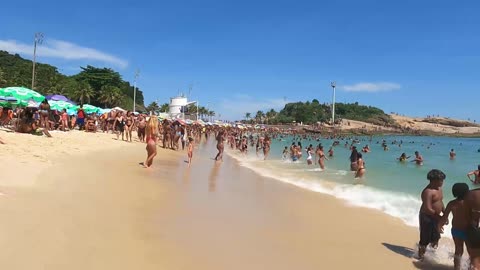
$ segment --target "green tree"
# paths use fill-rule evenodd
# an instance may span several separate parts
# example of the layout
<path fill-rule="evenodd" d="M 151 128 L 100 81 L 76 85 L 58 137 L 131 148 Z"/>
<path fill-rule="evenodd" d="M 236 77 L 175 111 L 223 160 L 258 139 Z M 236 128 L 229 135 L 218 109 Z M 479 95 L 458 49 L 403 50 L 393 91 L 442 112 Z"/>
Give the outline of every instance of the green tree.
<path fill-rule="evenodd" d="M 269 121 L 274 120 L 277 114 L 277 112 L 273 109 L 270 110 L 266 113 L 266 117 L 265 118 L 267 122 L 268 125 Z"/>
<path fill-rule="evenodd" d="M 5 84 L 7 83 L 4 71 L 3 72 L 2 68 L 0 68 L 0 87 L 4 87 L 8 86 Z"/>
<path fill-rule="evenodd" d="M 105 107 L 110 106 L 110 107 L 114 107 L 119 105 L 121 100 L 122 100 L 122 94 L 119 88 L 113 86 L 107 85 L 103 86 L 102 87 L 97 98 L 99 102 L 104 103 Z"/>
<path fill-rule="evenodd" d="M 169 108 L 169 104 L 167 103 L 165 103 L 161 105 L 159 110 L 162 112 L 168 112 Z"/>
<path fill-rule="evenodd" d="M 249 112 L 245 113 L 245 118 L 247 122 L 251 117 L 251 114 L 252 113 Z"/>
<path fill-rule="evenodd" d="M 156 103 L 158 102 L 153 101 L 155 102 L 151 102 L 146 108 L 147 111 L 150 112 L 159 112 L 160 110 L 160 106 Z"/>
<path fill-rule="evenodd" d="M 258 110 L 255 116 L 256 123 L 262 123 L 263 119 L 264 121 L 265 113 L 264 115 L 263 111 L 259 110 L 259 112 Z"/>
<path fill-rule="evenodd" d="M 80 104 L 84 104 L 85 101 L 89 103 L 94 96 L 95 95 L 94 91 L 90 85 L 86 82 L 82 82 L 78 85 L 77 89 L 74 90 L 73 95 L 74 99 L 80 102 Z"/>

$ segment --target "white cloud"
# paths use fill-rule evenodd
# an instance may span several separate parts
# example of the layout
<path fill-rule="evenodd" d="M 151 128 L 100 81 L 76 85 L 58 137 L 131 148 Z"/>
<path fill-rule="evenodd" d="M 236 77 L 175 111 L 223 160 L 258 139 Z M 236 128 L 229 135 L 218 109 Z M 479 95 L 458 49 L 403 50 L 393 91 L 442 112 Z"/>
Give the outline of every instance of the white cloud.
<path fill-rule="evenodd" d="M 260 99 L 256 98 L 243 94 L 239 94 L 227 99 L 222 100 L 219 104 L 217 114 L 220 113 L 223 119 L 236 120 L 240 120 L 245 118 L 245 113 L 250 112 L 253 118 L 258 110 L 262 110 L 264 113 L 273 108 L 277 111 L 283 109 L 286 103 L 284 99 L 280 98 L 270 99 Z"/>
<path fill-rule="evenodd" d="M 37 47 L 37 54 L 43 57 L 48 57 L 65 59 L 70 60 L 92 60 L 104 62 L 123 68 L 128 67 L 128 62 L 122 59 L 107 53 L 102 52 L 92 48 L 85 47 L 69 42 L 58 40 L 46 40 L 43 44 Z M 33 55 L 33 45 L 18 42 L 14 40 L 0 40 L 0 50 L 4 50 L 13 53 Z"/>
<path fill-rule="evenodd" d="M 359 83 L 351 85 L 345 85 L 340 87 L 342 90 L 350 92 L 384 92 L 388 91 L 397 90 L 401 88 L 400 84 L 388 82 L 362 82 L 364 83 Z"/>

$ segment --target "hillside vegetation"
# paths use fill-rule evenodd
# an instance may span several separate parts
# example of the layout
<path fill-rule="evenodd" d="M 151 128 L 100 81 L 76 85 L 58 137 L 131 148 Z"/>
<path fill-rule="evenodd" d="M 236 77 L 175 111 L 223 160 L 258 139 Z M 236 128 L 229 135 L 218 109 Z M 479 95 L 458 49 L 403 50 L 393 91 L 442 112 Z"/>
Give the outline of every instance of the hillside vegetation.
<path fill-rule="evenodd" d="M 35 90 L 43 95 L 54 94 L 62 94 L 79 103 L 88 103 L 96 106 L 105 107 L 112 107 L 119 106 L 129 109 L 133 107 L 133 87 L 128 81 L 124 81 L 119 73 L 109 68 L 99 68 L 91 66 L 81 67 L 81 72 L 71 76 L 64 75 L 59 72 L 57 67 L 48 64 L 36 63 L 36 67 Z M 31 88 L 32 76 L 32 61 L 23 58 L 17 54 L 10 54 L 5 51 L 0 51 L 0 87 L 21 86 Z M 136 102 L 139 108 L 144 108 L 144 99 L 142 91 L 137 88 L 136 95 Z"/>

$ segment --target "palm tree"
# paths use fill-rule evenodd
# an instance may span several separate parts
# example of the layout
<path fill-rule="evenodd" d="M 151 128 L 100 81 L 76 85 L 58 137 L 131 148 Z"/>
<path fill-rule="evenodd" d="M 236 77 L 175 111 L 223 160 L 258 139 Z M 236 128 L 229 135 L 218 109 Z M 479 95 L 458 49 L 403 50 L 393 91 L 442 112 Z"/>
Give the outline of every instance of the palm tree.
<path fill-rule="evenodd" d="M 210 122 L 214 121 L 213 120 L 214 115 L 215 117 L 215 112 L 213 111 L 209 111 L 208 114 L 210 118 Z"/>
<path fill-rule="evenodd" d="M 165 103 L 161 105 L 159 110 L 161 111 L 159 112 L 164 112 L 166 113 L 169 109 L 169 104 L 167 103 Z"/>
<path fill-rule="evenodd" d="M 91 99 L 95 94 L 93 89 L 92 88 L 89 84 L 85 82 L 81 82 L 77 88 L 77 89 L 74 90 L 73 95 L 74 99 L 75 99 L 81 103 L 79 104 L 84 104 L 84 101 L 87 101 L 89 104 Z"/>
<path fill-rule="evenodd" d="M 121 100 L 122 96 L 120 89 L 116 87 L 112 86 L 102 86 L 101 89 L 98 99 L 100 102 L 104 103 L 105 107 L 108 105 L 112 107 L 118 105 Z"/>
<path fill-rule="evenodd" d="M 272 109 L 266 113 L 266 117 L 267 123 L 268 125 L 268 121 L 274 118 L 276 118 L 274 117 L 278 114 L 277 113 L 274 109 Z"/>
<path fill-rule="evenodd" d="M 251 113 L 247 112 L 246 114 L 245 112 L 245 118 L 247 122 L 248 122 L 248 121 L 251 117 Z"/>
<path fill-rule="evenodd" d="M 259 110 L 256 114 L 255 118 L 257 123 L 262 122 L 262 119 L 263 121 L 265 115 L 264 115 L 263 111 L 261 111 Z"/>

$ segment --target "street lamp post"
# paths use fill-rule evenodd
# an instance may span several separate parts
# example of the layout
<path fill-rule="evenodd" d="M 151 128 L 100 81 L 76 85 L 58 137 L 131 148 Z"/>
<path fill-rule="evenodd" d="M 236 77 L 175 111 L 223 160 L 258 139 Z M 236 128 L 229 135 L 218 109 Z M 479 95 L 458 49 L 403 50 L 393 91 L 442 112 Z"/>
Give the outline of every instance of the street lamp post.
<path fill-rule="evenodd" d="M 34 90 L 35 84 L 35 69 L 36 57 L 36 53 L 37 43 L 38 45 L 42 44 L 44 35 L 40 32 L 36 32 L 34 36 L 34 48 L 33 59 L 32 78 L 32 85 L 31 89 Z"/>
<path fill-rule="evenodd" d="M 136 85 L 137 79 L 139 75 L 139 70 L 137 69 L 134 76 L 134 90 L 133 103 L 134 101 L 133 106 L 133 113 L 135 113 L 136 109 Z"/>
<path fill-rule="evenodd" d="M 332 83 L 331 81 L 331 86 L 333 90 L 333 94 L 332 107 L 332 124 L 334 128 L 335 126 L 335 95 L 336 83 L 334 80 Z"/>

